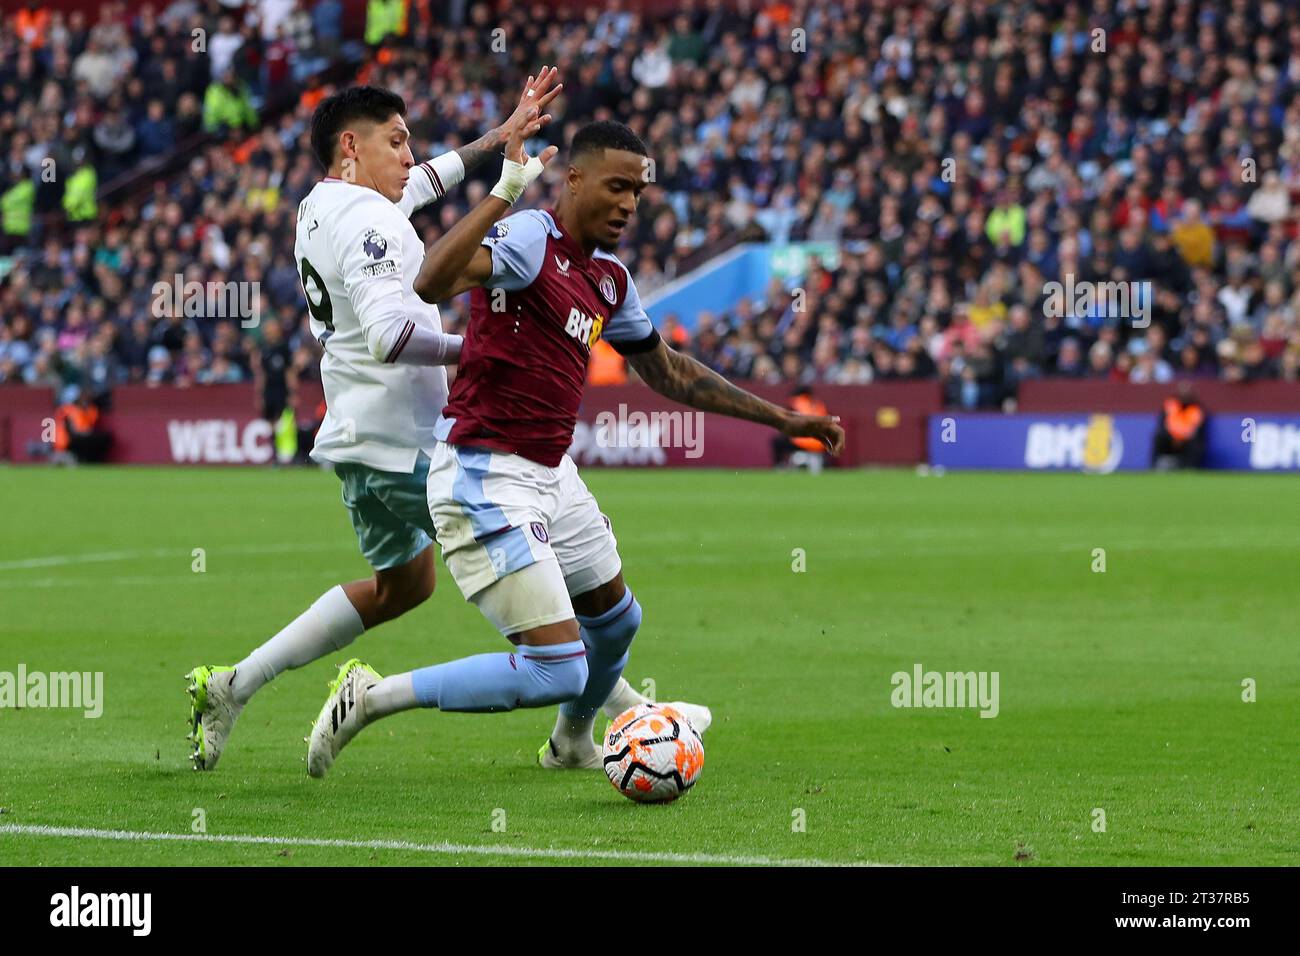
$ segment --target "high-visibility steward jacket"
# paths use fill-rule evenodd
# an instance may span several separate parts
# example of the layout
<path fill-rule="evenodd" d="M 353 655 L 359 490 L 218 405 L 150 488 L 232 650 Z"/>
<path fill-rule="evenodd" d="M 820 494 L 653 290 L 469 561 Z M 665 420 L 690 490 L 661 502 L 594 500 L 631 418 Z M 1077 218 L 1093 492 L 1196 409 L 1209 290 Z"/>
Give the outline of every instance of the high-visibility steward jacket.
<path fill-rule="evenodd" d="M 96 192 L 98 183 L 96 170 L 93 166 L 86 164 L 77 169 L 69 179 L 65 187 L 62 202 L 68 221 L 93 221 L 97 216 Z"/>
<path fill-rule="evenodd" d="M 824 416 L 828 414 L 827 406 L 821 400 L 805 395 L 796 395 L 791 402 L 791 408 L 795 411 L 805 415 Z M 811 437 L 792 438 L 792 443 L 797 447 L 807 451 L 824 453 L 826 449 L 825 445 L 819 440 Z"/>
<path fill-rule="evenodd" d="M 99 409 L 92 405 L 84 408 L 74 403 L 62 405 L 55 413 L 55 437 L 54 446 L 56 451 L 65 451 L 69 448 L 70 429 L 78 433 L 86 433 L 93 430 L 99 418 Z"/>
<path fill-rule="evenodd" d="M 30 179 L 23 179 L 0 196 L 0 223 L 5 234 L 12 236 L 27 236 L 30 232 L 36 191 L 34 182 Z"/>
<path fill-rule="evenodd" d="M 1164 400 L 1164 424 L 1171 437 L 1180 443 L 1184 443 L 1190 440 L 1204 421 L 1204 413 L 1200 406 L 1194 403 L 1183 405 L 1176 397 Z"/>
<path fill-rule="evenodd" d="M 589 356 L 588 374 L 587 381 L 593 385 L 609 385 L 626 384 L 627 376 L 625 360 L 611 345 L 603 339 L 598 339 Z"/>
<path fill-rule="evenodd" d="M 406 31 L 406 17 L 405 0 L 368 0 L 364 38 L 366 43 L 373 46 L 378 44 L 388 35 L 404 35 Z"/>

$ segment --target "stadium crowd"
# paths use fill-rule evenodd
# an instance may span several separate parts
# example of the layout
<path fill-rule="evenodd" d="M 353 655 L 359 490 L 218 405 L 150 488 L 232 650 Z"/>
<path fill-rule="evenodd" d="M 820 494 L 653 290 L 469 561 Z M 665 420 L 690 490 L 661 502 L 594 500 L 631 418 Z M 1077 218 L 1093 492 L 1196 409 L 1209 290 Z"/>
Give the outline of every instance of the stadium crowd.
<path fill-rule="evenodd" d="M 645 297 L 691 264 L 739 239 L 825 243 L 808 274 L 721 314 L 666 320 L 665 334 L 714 368 L 738 378 L 806 384 L 938 377 L 954 406 L 997 407 L 1028 377 L 1059 375 L 1161 383 L 1179 376 L 1300 379 L 1300 10 L 1276 0 L 1098 0 L 1086 3 L 689 1 L 650 19 L 614 1 L 563 15 L 526 6 L 370 0 L 363 46 L 346 43 L 338 0 L 180 1 L 161 10 L 108 3 L 95 24 L 28 5 L 0 23 L 0 208 L 5 256 L 0 262 L 0 381 L 105 388 L 123 382 L 199 384 L 248 380 L 272 368 L 311 378 L 320 351 L 308 333 L 293 255 L 295 207 L 320 175 L 306 142 L 311 109 L 331 87 L 318 74 L 350 53 L 359 57 L 350 79 L 390 87 L 405 96 L 417 159 L 466 143 L 506 115 L 530 67 L 555 62 L 567 87 L 551 134 L 560 142 L 590 118 L 619 118 L 643 136 L 657 165 L 622 255 Z M 258 283 L 259 320 L 184 316 L 156 283 Z M 145 196 L 96 208 L 94 189 L 204 130 L 212 135 L 178 175 L 156 179 Z M 1143 282 L 1127 307 L 1050 308 L 1050 282 Z M 416 227 L 430 243 L 485 193 L 495 172 L 486 168 L 441 203 L 416 214 Z M 559 173 L 554 167 L 522 204 L 543 204 Z M 458 330 L 466 316 L 464 300 L 444 307 L 444 324 Z M 287 111 L 268 110 L 270 91 L 297 91 Z M 41 178 L 48 156 L 60 175 Z"/>

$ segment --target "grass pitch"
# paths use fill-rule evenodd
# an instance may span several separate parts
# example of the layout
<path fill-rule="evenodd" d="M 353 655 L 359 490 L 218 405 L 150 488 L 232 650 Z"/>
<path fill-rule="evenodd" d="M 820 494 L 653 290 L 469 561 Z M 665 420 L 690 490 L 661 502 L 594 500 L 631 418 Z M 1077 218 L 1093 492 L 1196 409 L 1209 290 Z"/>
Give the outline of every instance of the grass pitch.
<path fill-rule="evenodd" d="M 505 646 L 440 569 L 439 590 L 426 606 L 365 636 L 349 651 L 281 676 L 247 707 L 217 772 L 192 773 L 186 760 L 184 673 L 196 663 L 233 663 L 337 582 L 366 574 L 332 475 L 314 470 L 32 469 L 0 469 L 0 671 L 104 671 L 103 717 L 56 709 L 0 709 L 0 863 L 29 865 L 236 864 L 278 865 L 823 861 L 898 864 L 1290 864 L 1300 862 L 1300 663 L 1295 616 L 1300 500 L 1293 477 L 1218 475 L 1003 475 L 869 471 L 822 474 L 587 471 L 586 479 L 615 524 L 628 580 L 646 610 L 627 675 L 634 685 L 653 678 L 659 699 L 687 698 L 713 707 L 704 771 L 696 790 L 672 806 L 638 806 L 618 795 L 599 772 L 544 773 L 534 763 L 554 710 L 494 715 L 404 713 L 366 730 L 323 782 L 306 777 L 304 740 L 338 662 L 355 653 L 383 674 Z M 999 672 L 999 716 L 983 720 L 974 709 L 901 709 L 891 706 L 891 674 L 925 670 Z M 192 835 L 202 820 L 207 839 L 175 840 L 157 835 Z M 1255 681 L 1257 701 L 1242 701 L 1245 679 Z"/>

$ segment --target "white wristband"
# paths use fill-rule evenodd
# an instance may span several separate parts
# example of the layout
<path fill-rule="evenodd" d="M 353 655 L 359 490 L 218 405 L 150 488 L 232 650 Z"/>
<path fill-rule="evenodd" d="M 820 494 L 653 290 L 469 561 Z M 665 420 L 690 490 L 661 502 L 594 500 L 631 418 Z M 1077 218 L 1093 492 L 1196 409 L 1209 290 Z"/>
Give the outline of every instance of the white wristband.
<path fill-rule="evenodd" d="M 526 189 L 540 174 L 544 168 L 540 159 L 535 156 L 529 158 L 527 163 L 521 165 L 507 158 L 503 160 L 502 172 L 498 182 L 491 191 L 491 195 L 501 199 L 512 205 L 516 202 Z"/>

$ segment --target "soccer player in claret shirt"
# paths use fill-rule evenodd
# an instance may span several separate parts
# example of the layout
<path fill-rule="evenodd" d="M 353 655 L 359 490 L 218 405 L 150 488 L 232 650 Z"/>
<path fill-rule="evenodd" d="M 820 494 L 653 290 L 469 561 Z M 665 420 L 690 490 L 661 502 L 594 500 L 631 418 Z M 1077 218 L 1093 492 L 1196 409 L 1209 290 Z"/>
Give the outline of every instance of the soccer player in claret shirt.
<path fill-rule="evenodd" d="M 591 346 L 603 335 L 652 389 L 691 407 L 770 425 L 789 437 L 814 437 L 835 454 L 843 448 L 844 432 L 834 417 L 798 414 L 748 393 L 662 342 L 643 309 L 630 274 L 613 253 L 650 177 L 645 145 L 628 127 L 615 122 L 596 122 L 581 129 L 573 139 L 560 199 L 553 211 L 528 210 L 499 220 L 556 151 L 554 145 L 532 160 L 511 140 L 499 186 L 430 248 L 413 286 L 424 301 L 436 303 L 471 289 L 471 315 L 449 401 L 436 428 L 440 441 L 432 451 L 428 482 L 429 506 L 445 561 L 464 596 L 517 648 L 513 653 L 485 654 L 382 678 L 357 660 L 345 665 L 311 732 L 308 773 L 321 776 L 363 726 L 390 713 L 419 707 L 493 712 L 563 700 L 558 722 L 538 757 L 548 767 L 599 767 L 601 759 L 592 735 L 595 714 L 619 681 L 643 612 L 624 579 L 612 529 L 565 452 L 572 440 Z"/>
<path fill-rule="evenodd" d="M 512 116 L 475 142 L 417 165 L 413 160 L 401 96 L 375 87 L 350 87 L 323 100 L 312 118 L 312 145 L 327 174 L 299 207 L 295 250 L 313 333 L 324 347 L 321 369 L 328 411 L 311 456 L 333 466 L 342 484 L 342 499 L 373 577 L 334 586 L 294 620 L 234 666 L 203 665 L 189 673 L 191 758 L 197 770 L 215 769 L 241 711 L 257 691 L 284 670 L 299 667 L 344 648 L 362 634 L 424 602 L 434 589 L 433 525 L 427 504 L 426 477 L 429 460 L 423 449 L 435 445 L 434 427 L 448 394 L 444 366 L 458 361 L 461 337 L 443 333 L 437 308 L 420 300 L 412 289 L 426 250 L 407 218 L 460 182 L 466 171 L 500 153 L 512 131 L 531 136 L 551 118 L 537 111 L 560 92 L 554 69 L 528 81 Z M 620 680 L 611 717 L 642 698 Z"/>

